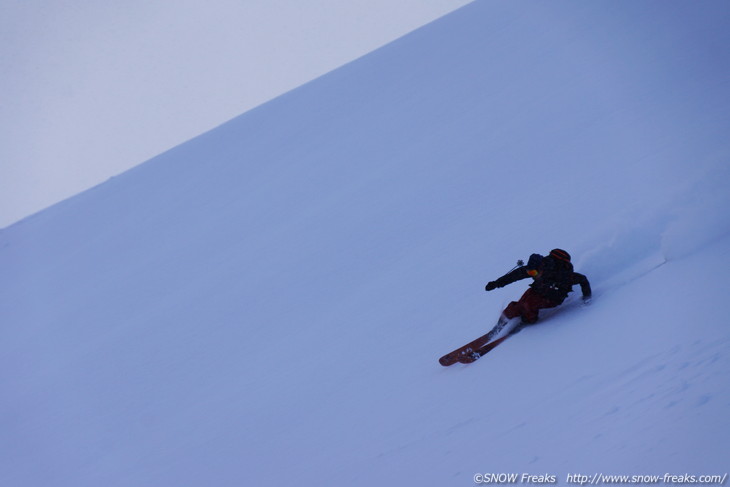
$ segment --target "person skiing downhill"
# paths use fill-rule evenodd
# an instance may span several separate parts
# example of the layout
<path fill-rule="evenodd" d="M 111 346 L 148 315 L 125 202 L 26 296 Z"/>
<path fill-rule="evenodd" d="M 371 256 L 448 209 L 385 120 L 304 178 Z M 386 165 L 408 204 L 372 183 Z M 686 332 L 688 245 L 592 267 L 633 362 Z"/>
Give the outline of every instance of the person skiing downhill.
<path fill-rule="evenodd" d="M 518 261 L 518 266 L 503 276 L 494 281 L 490 281 L 485 287 L 487 292 L 530 277 L 534 280 L 520 299 L 509 303 L 502 313 L 496 325 L 488 333 L 441 357 L 438 362 L 445 367 L 459 362 L 467 364 L 474 362 L 527 325 L 537 322 L 540 310 L 558 306 L 563 303 L 575 285 L 580 285 L 585 303 L 591 299 L 591 287 L 585 275 L 574 272 L 570 255 L 563 249 L 553 249 L 546 257 L 533 253 L 525 266 L 522 261 Z M 513 318 L 521 318 L 521 323 L 515 323 L 504 336 L 498 337 L 505 327 Z"/>
<path fill-rule="evenodd" d="M 533 281 L 527 290 L 518 301 L 511 302 L 503 311 L 501 322 L 515 318 L 520 317 L 523 324 L 533 324 L 538 320 L 539 310 L 555 307 L 563 303 L 575 285 L 580 285 L 583 300 L 587 302 L 591 299 L 591 289 L 587 276 L 574 272 L 570 255 L 564 249 L 552 249 L 547 257 L 539 254 L 532 254 L 526 265 L 522 265 L 486 285 L 486 291 L 491 291 L 517 281 L 531 277 Z"/>

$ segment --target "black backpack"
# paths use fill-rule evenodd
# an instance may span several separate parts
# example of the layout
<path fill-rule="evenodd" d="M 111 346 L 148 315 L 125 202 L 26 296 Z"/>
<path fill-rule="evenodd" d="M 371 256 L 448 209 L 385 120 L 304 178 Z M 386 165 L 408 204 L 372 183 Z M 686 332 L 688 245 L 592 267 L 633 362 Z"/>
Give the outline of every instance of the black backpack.
<path fill-rule="evenodd" d="M 537 292 L 547 298 L 559 304 L 563 302 L 572 289 L 573 274 L 574 272 L 572 263 L 562 260 L 557 259 L 551 256 L 546 256 L 541 259 L 539 270 L 540 274 L 531 287 Z"/>

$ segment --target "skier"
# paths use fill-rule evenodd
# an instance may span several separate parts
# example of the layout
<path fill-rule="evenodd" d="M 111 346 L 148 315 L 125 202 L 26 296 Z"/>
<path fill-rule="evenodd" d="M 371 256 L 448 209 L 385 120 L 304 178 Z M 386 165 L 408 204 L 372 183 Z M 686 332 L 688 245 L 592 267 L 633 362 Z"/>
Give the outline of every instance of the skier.
<path fill-rule="evenodd" d="M 585 275 L 574 272 L 570 256 L 567 252 L 561 249 L 553 249 L 548 256 L 543 257 L 539 254 L 532 254 L 526 266 L 520 260 L 517 267 L 498 279 L 487 284 L 486 291 L 503 287 L 511 283 L 530 277 L 534 280 L 519 301 L 512 302 L 506 307 L 494 328 L 484 335 L 461 347 L 441 357 L 438 362 L 445 367 L 458 363 L 472 363 L 494 348 L 510 336 L 518 332 L 526 325 L 534 323 L 538 320 L 539 309 L 553 308 L 563 303 L 575 285 L 580 285 L 584 301 L 588 302 L 591 297 L 591 287 Z M 521 317 L 521 323 L 513 325 L 507 333 L 498 338 L 511 319 Z"/>
<path fill-rule="evenodd" d="M 532 254 L 527 265 L 518 267 L 494 281 L 490 281 L 486 286 L 486 291 L 490 291 L 529 277 L 534 279 L 529 288 L 518 301 L 511 302 L 504 310 L 500 320 L 501 324 L 512 318 L 521 317 L 522 324 L 532 324 L 538 320 L 538 314 L 540 309 L 552 308 L 562 304 L 572 290 L 573 285 L 580 285 L 584 302 L 590 301 L 591 295 L 591 289 L 588 279 L 584 275 L 574 272 L 570 255 L 563 249 L 553 249 L 548 256 L 543 257 L 539 254 Z"/>

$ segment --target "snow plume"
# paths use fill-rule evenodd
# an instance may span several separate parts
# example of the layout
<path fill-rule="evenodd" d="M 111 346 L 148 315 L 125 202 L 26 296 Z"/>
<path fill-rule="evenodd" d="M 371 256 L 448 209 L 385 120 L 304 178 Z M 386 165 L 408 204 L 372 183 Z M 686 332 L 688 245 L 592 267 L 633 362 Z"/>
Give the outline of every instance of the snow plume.
<path fill-rule="evenodd" d="M 662 235 L 662 251 L 668 259 L 680 258 L 702 249 L 707 245 L 730 234 L 730 175 L 730 155 L 726 155 L 719 163 L 714 165 L 709 169 L 700 173 L 700 177 L 693 183 L 691 188 L 673 202 L 673 219 Z"/>
<path fill-rule="evenodd" d="M 647 208 L 632 208 L 604 220 L 596 233 L 577 246 L 579 258 L 573 263 L 590 275 L 597 288 L 610 287 L 641 276 L 668 261 L 683 258 L 730 234 L 730 193 L 727 189 L 730 185 L 730 161 L 723 161 L 697 173 L 688 175 L 689 182 L 675 192 L 669 192 L 670 196 Z"/>

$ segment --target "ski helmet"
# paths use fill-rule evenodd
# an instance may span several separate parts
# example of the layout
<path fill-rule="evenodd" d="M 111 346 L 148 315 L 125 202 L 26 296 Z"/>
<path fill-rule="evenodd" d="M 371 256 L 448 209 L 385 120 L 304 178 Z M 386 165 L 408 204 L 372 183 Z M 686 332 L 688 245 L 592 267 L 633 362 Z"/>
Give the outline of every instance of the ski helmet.
<path fill-rule="evenodd" d="M 565 250 L 559 249 L 554 249 L 550 251 L 550 256 L 559 260 L 565 261 L 566 262 L 570 262 L 571 260 L 571 256 Z"/>

